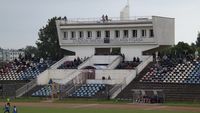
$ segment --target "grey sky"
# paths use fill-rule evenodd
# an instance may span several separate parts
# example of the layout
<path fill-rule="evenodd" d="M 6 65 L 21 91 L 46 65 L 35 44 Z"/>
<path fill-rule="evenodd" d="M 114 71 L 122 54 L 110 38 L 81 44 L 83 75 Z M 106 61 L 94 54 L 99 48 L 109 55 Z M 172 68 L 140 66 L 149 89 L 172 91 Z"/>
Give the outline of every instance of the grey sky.
<path fill-rule="evenodd" d="M 27 45 L 35 45 L 35 43 L 38 38 L 38 30 L 47 23 L 47 20 L 55 16 L 66 16 L 69 18 L 78 18 L 97 17 L 101 17 L 102 14 L 106 14 L 112 17 L 119 17 L 119 13 L 126 3 L 126 0 L 0 0 L 0 47 L 7 48 L 16 48 L 16 49 L 24 47 Z M 184 41 L 190 43 L 195 41 L 197 36 L 198 30 L 200 30 L 200 13 L 199 15 L 200 7 L 200 0 L 130 0 L 130 15 L 133 16 L 151 16 L 151 15 L 172 17 L 176 19 L 176 43 L 179 41 Z"/>

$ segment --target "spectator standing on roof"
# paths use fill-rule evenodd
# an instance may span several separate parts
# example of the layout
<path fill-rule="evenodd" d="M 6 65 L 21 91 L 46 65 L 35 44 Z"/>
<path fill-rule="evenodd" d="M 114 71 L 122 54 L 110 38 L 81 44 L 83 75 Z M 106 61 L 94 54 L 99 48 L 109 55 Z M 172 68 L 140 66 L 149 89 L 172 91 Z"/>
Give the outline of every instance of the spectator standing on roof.
<path fill-rule="evenodd" d="M 108 16 L 106 14 L 105 19 L 107 22 L 108 20 Z"/>
<path fill-rule="evenodd" d="M 102 20 L 104 23 L 105 19 L 105 16 L 103 14 L 102 16 Z"/>

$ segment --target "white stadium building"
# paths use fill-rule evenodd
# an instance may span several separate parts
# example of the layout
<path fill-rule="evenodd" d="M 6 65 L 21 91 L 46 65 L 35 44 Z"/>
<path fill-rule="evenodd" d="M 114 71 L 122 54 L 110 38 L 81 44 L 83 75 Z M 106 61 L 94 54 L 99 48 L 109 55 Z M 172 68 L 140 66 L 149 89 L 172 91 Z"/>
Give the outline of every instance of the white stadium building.
<path fill-rule="evenodd" d="M 129 18 L 124 20 L 120 20 L 120 18 L 108 18 L 108 21 L 104 21 L 100 18 L 92 19 L 85 19 L 63 20 L 57 20 L 57 28 L 59 36 L 59 40 L 61 48 L 69 50 L 75 52 L 76 56 L 82 57 L 89 56 L 97 54 L 99 55 L 110 54 L 113 50 L 117 50 L 122 53 L 126 56 L 126 60 L 131 60 L 135 56 L 141 56 L 143 51 L 144 51 L 164 45 L 174 45 L 175 41 L 174 36 L 174 19 L 165 17 L 151 16 L 153 17 L 137 17 Z"/>
<path fill-rule="evenodd" d="M 175 19 L 166 17 L 155 16 L 145 17 L 129 17 L 129 6 L 127 5 L 120 14 L 120 18 L 112 18 L 105 15 L 99 18 L 69 19 L 65 18 L 56 21 L 57 31 L 58 33 L 60 48 L 75 52 L 75 56 L 67 56 L 62 59 L 53 65 L 42 73 L 37 77 L 37 83 L 31 81 L 29 85 L 33 87 L 37 85 L 47 85 L 51 79 L 55 84 L 70 86 L 65 89 L 66 95 L 70 96 L 74 95 L 80 97 L 85 95 L 90 96 L 95 94 L 95 91 L 91 93 L 91 92 L 88 93 L 84 91 L 81 92 L 75 91 L 76 87 L 87 86 L 87 84 L 99 84 L 108 85 L 112 87 L 109 90 L 109 96 L 114 99 L 149 63 L 153 61 L 153 55 L 144 55 L 143 53 L 146 51 L 158 48 L 162 46 L 173 46 L 175 43 L 175 24 L 174 26 Z M 81 63 L 80 63 L 74 68 L 60 68 L 61 65 L 70 62 L 74 62 L 75 57 L 77 59 L 81 59 Z M 23 95 L 23 88 L 21 88 L 16 95 L 19 96 Z M 127 64 L 129 65 L 124 68 L 122 67 Z M 133 62 L 134 66 L 131 66 Z M 126 64 L 122 63 L 126 62 Z"/>

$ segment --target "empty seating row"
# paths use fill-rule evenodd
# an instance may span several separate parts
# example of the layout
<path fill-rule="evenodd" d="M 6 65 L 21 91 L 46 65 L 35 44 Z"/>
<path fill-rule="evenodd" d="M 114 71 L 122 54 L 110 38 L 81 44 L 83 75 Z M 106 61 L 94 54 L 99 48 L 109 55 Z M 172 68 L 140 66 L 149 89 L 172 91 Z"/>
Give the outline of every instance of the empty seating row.
<path fill-rule="evenodd" d="M 72 93 L 70 96 L 75 97 L 91 97 L 95 96 L 98 92 L 105 89 L 105 84 L 85 84 L 83 85 Z"/>
<path fill-rule="evenodd" d="M 47 97 L 51 95 L 52 94 L 52 90 L 51 86 L 46 86 L 44 87 L 33 93 L 32 92 L 32 96 L 39 97 Z"/>

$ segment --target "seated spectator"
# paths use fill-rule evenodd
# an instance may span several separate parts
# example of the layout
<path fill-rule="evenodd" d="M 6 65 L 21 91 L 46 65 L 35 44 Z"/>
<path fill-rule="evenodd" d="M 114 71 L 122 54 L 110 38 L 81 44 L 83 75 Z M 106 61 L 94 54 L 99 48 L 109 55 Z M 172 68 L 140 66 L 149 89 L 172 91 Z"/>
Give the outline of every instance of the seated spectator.
<path fill-rule="evenodd" d="M 137 56 L 136 62 L 140 62 L 139 56 L 138 58 Z"/>
<path fill-rule="evenodd" d="M 133 62 L 136 62 L 136 57 L 133 57 Z"/>
<path fill-rule="evenodd" d="M 108 80 L 111 80 L 111 78 L 112 77 L 108 76 Z"/>

